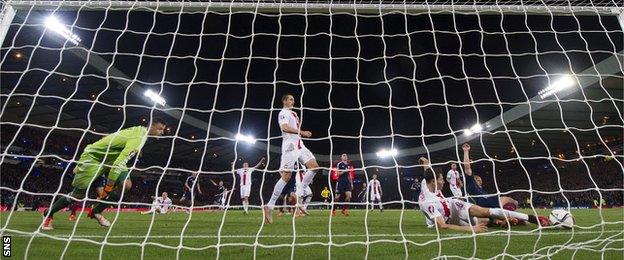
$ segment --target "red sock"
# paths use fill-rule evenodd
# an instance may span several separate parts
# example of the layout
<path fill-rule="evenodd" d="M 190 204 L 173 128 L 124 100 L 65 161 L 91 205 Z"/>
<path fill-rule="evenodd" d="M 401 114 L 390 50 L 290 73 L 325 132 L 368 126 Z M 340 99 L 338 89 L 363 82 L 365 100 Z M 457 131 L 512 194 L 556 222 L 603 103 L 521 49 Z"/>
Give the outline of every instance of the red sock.
<path fill-rule="evenodd" d="M 78 203 L 76 202 L 74 202 L 74 203 L 70 205 L 71 215 L 76 215 L 76 212 L 78 207 Z"/>
<path fill-rule="evenodd" d="M 343 204 L 342 207 L 343 212 L 344 211 L 348 209 L 348 204 Z"/>

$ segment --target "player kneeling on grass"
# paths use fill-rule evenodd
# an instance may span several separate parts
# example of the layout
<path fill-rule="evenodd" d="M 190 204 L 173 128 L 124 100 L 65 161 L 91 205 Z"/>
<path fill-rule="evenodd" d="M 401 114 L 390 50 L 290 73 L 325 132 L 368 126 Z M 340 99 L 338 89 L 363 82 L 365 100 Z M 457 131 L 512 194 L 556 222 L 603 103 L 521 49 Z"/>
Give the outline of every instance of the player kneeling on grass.
<path fill-rule="evenodd" d="M 50 209 L 44 212 L 44 222 L 42 228 L 44 230 L 53 230 L 52 223 L 54 214 L 72 203 L 72 199 L 82 200 L 86 196 L 89 186 L 102 175 L 108 172 L 108 179 L 101 195 L 97 199 L 106 201 L 110 203 L 117 203 L 124 188 L 127 190 L 131 188 L 132 184 L 128 176 L 127 162 L 139 153 L 148 136 L 158 136 L 162 135 L 166 127 L 166 123 L 162 119 L 154 118 L 149 128 L 141 126 L 131 127 L 106 136 L 94 143 L 87 146 L 81 155 L 77 166 L 74 170 L 75 174 L 72 184 L 73 190 L 66 196 L 59 197 L 52 205 Z M 110 226 L 110 222 L 102 216 L 101 212 L 106 208 L 108 204 L 100 201 L 94 205 L 88 217 L 95 218 L 101 225 L 106 227 Z"/>
<path fill-rule="evenodd" d="M 167 192 L 163 192 L 161 196 L 162 197 L 157 197 L 151 196 L 154 200 L 152 204 L 152 206 L 150 210 L 143 212 L 140 213 L 142 214 L 149 214 L 153 213 L 166 214 L 170 212 L 168 208 L 172 205 L 172 201 L 169 197 L 168 199 L 168 194 Z"/>
<path fill-rule="evenodd" d="M 458 199 L 450 198 L 445 198 L 442 194 L 441 189 L 445 183 L 444 178 L 441 172 L 434 172 L 426 158 L 420 157 L 420 163 L 426 167 L 424 177 L 421 186 L 421 193 L 419 197 L 419 204 L 422 212 L 424 213 L 428 227 L 437 227 L 439 229 L 446 229 L 462 231 L 472 231 L 479 233 L 487 231 L 486 223 L 479 223 L 476 218 L 493 218 L 510 221 L 518 220 L 525 221 L 545 227 L 549 225 L 548 219 L 544 217 L 525 214 L 498 208 L 484 208 Z"/>

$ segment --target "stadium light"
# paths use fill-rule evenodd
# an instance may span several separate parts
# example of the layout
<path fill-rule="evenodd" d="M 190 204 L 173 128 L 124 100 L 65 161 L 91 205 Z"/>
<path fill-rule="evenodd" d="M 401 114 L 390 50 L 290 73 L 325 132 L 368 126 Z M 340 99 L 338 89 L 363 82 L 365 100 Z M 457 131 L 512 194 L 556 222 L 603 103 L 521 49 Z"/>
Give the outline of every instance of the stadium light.
<path fill-rule="evenodd" d="M 394 156 L 398 155 L 398 151 L 395 149 L 385 150 L 387 149 L 382 149 L 375 154 L 380 158 L 394 157 Z"/>
<path fill-rule="evenodd" d="M 464 130 L 464 135 L 469 136 L 473 134 L 475 134 L 480 132 L 484 129 L 483 128 L 480 124 L 476 123 L 478 124 L 473 125 L 471 128 L 467 129 Z"/>
<path fill-rule="evenodd" d="M 148 89 L 144 92 L 144 96 L 148 97 L 150 100 L 162 106 L 164 106 L 166 103 L 165 99 L 153 91 Z"/>
<path fill-rule="evenodd" d="M 539 90 L 538 94 L 542 100 L 554 94 L 555 93 L 572 86 L 575 84 L 575 80 L 569 75 L 566 75 L 540 91 Z"/>
<path fill-rule="evenodd" d="M 245 142 L 250 144 L 254 144 L 256 143 L 256 139 L 253 136 L 241 134 L 240 133 L 236 135 L 236 140 Z"/>
<path fill-rule="evenodd" d="M 62 36 L 67 40 L 74 44 L 74 45 L 78 45 L 81 41 L 80 37 L 75 34 L 74 34 L 63 24 L 54 16 L 51 15 L 46 18 L 45 23 L 46 28 Z"/>

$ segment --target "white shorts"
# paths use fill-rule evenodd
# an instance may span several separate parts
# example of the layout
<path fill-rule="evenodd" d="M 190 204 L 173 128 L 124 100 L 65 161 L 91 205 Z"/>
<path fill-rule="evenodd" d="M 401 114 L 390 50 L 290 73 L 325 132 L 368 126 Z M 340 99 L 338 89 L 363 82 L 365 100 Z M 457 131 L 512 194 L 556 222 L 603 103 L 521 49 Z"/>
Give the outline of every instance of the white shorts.
<path fill-rule="evenodd" d="M 450 189 L 452 193 L 455 198 L 459 198 L 462 197 L 462 192 L 460 188 L 455 186 L 456 187 L 450 186 Z"/>
<path fill-rule="evenodd" d="M 451 211 L 450 219 L 448 220 L 449 224 L 453 224 L 457 225 L 466 226 L 473 225 L 475 220 L 471 220 L 469 212 L 469 208 L 473 206 L 473 204 L 457 199 L 449 199 Z"/>
<path fill-rule="evenodd" d="M 379 193 L 376 194 L 372 193 L 371 193 L 370 200 L 373 201 L 378 200 L 376 201 L 381 201 L 381 197 Z"/>
<path fill-rule="evenodd" d="M 164 206 L 163 206 L 159 208 L 158 211 L 158 212 L 162 214 L 166 214 L 168 211 L 168 207 Z"/>
<path fill-rule="evenodd" d="M 245 186 L 240 186 L 240 194 L 241 198 L 248 197 L 249 197 L 250 193 L 251 187 L 250 185 L 243 185 Z"/>
<path fill-rule="evenodd" d="M 291 171 L 295 170 L 295 163 L 298 162 L 304 164 L 313 159 L 315 159 L 314 155 L 304 146 L 300 149 L 296 149 L 291 151 L 282 151 L 280 166 L 280 171 Z"/>

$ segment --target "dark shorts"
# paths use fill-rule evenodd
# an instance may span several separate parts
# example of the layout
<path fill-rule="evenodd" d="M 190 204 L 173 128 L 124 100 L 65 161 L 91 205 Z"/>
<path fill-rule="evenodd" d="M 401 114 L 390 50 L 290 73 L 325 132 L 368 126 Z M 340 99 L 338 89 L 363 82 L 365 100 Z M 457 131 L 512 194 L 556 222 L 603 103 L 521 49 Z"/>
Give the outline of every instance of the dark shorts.
<path fill-rule="evenodd" d="M 106 186 L 107 182 L 107 177 L 105 175 L 101 175 L 96 181 L 96 188 L 102 188 Z"/>
<path fill-rule="evenodd" d="M 291 194 L 289 193 L 295 192 L 296 184 L 296 182 L 295 177 L 297 176 L 292 176 L 291 178 L 284 187 L 281 194 L 284 195 Z"/>
<path fill-rule="evenodd" d="M 337 185 L 336 192 L 336 193 L 340 194 L 344 194 L 346 192 L 350 192 L 352 191 L 352 187 L 350 182 L 346 181 L 339 181 Z"/>
<path fill-rule="evenodd" d="M 475 204 L 482 207 L 491 208 L 501 208 L 498 197 L 496 196 L 491 196 L 487 197 L 475 197 L 473 198 L 474 204 Z"/>

